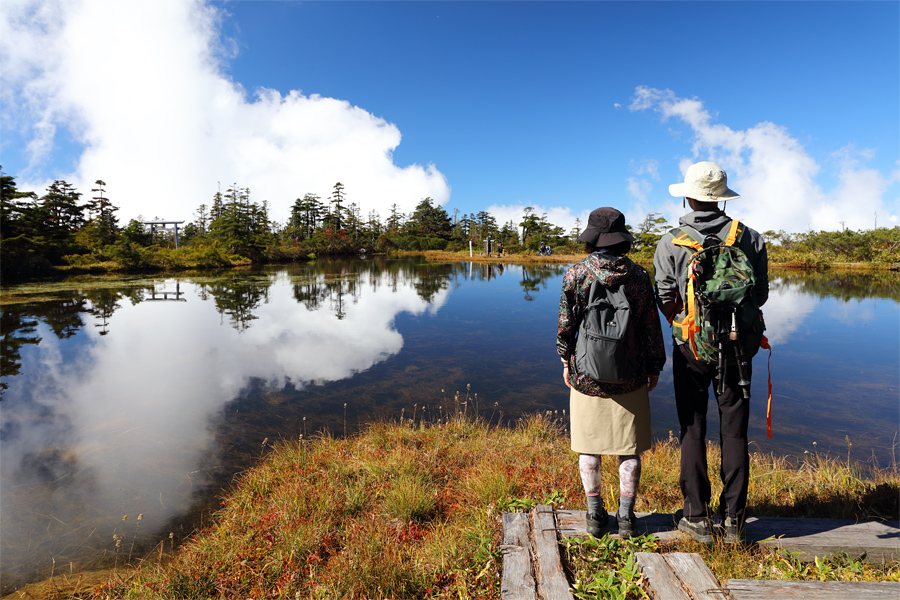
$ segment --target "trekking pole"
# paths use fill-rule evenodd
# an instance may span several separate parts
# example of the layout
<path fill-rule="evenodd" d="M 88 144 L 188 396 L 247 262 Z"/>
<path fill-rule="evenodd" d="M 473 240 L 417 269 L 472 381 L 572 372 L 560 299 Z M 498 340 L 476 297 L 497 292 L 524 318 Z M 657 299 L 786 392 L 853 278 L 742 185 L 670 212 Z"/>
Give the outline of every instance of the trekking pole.
<path fill-rule="evenodd" d="M 746 360 L 738 332 L 736 317 L 736 312 L 737 308 L 733 307 L 731 313 L 732 318 L 731 329 L 729 336 L 729 340 L 733 343 L 737 365 L 739 376 L 739 380 L 738 384 L 742 390 L 744 399 L 750 399 L 750 380 L 746 377 L 746 372 L 748 364 Z"/>
<path fill-rule="evenodd" d="M 717 367 L 716 367 L 718 382 L 717 391 L 717 395 L 721 396 L 724 392 L 725 386 L 725 363 L 724 340 L 724 336 L 720 334 L 718 337 L 718 354 Z"/>

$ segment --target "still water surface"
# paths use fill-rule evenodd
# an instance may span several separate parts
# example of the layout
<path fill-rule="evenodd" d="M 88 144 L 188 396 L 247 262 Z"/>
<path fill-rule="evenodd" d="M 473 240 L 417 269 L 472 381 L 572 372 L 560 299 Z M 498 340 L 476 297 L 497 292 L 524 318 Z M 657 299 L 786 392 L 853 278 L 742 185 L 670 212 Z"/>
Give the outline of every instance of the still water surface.
<path fill-rule="evenodd" d="M 466 409 L 505 423 L 526 412 L 566 410 L 568 397 L 555 348 L 556 311 L 564 266 L 436 264 L 413 258 L 328 261 L 283 267 L 171 277 L 84 277 L 3 289 L 0 430 L 0 538 L 4 592 L 43 571 L 88 567 L 104 556 L 110 561 L 174 533 L 176 539 L 198 525 L 197 516 L 215 507 L 215 492 L 264 452 L 264 440 L 308 436 L 324 428 L 340 436 L 378 418 L 436 417 L 456 410 L 454 395 L 470 396 Z M 756 450 L 800 457 L 805 452 L 825 452 L 886 466 L 894 459 L 900 418 L 900 278 L 895 274 L 797 273 L 773 272 L 770 298 L 764 310 L 773 351 L 774 439 L 765 436 L 766 353 L 755 357 L 750 435 Z M 654 436 L 664 438 L 677 427 L 669 364 L 651 397 Z M 116 551 L 113 534 L 127 536 Z M 711 421 L 710 437 L 717 440 L 717 421 Z"/>

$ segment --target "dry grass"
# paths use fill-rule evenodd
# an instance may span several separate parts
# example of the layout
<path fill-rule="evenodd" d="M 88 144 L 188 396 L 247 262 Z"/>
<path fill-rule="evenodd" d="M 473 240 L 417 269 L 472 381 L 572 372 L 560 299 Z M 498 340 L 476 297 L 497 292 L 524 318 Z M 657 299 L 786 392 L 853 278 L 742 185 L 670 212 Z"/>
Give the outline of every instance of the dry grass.
<path fill-rule="evenodd" d="M 570 451 L 564 423 L 547 414 L 521 420 L 515 428 L 502 428 L 459 414 L 428 423 L 420 420 L 373 424 L 357 436 L 338 440 L 326 435 L 279 443 L 257 467 L 245 473 L 226 497 L 211 527 L 199 532 L 162 564 L 151 555 L 136 569 L 119 568 L 105 583 L 60 591 L 30 592 L 30 597 L 177 598 L 291 597 L 296 598 L 499 598 L 500 564 L 500 514 L 505 510 L 551 500 L 561 508 L 582 509 L 584 502 L 575 454 Z M 896 468 L 864 475 L 845 461 L 812 456 L 798 465 L 772 456 L 752 454 L 749 508 L 755 515 L 841 517 L 898 517 L 900 482 Z M 657 442 L 643 457 L 643 476 L 637 511 L 673 512 L 682 504 L 678 484 L 679 449 L 675 438 Z M 603 497 L 611 507 L 618 502 L 618 477 L 616 460 L 603 461 Z M 707 559 L 715 568 L 717 555 L 724 566 L 731 561 L 732 551 L 712 548 Z M 710 444 L 710 473 L 718 471 L 719 450 Z M 758 557 L 748 556 L 745 565 L 758 564 Z"/>
<path fill-rule="evenodd" d="M 580 261 L 585 257 L 585 253 L 573 254 L 555 254 L 547 256 L 527 253 L 505 254 L 501 257 L 493 256 L 488 257 L 475 251 L 470 258 L 469 251 L 454 252 L 442 251 L 409 251 L 401 254 L 414 255 L 423 255 L 429 260 L 439 262 L 493 262 L 507 264 L 568 264 Z"/>
<path fill-rule="evenodd" d="M 283 597 L 314 598 L 498 597 L 500 568 L 498 503 L 518 496 L 542 498 L 555 494 L 573 505 L 579 501 L 581 490 L 564 430 L 547 416 L 531 417 L 512 429 L 502 429 L 459 415 L 432 424 L 407 420 L 400 424 L 373 424 L 363 434 L 340 441 L 324 435 L 312 441 L 282 442 L 260 466 L 246 473 L 225 501 L 212 527 L 195 535 L 168 565 L 124 572 L 97 591 L 98 597 L 179 598 Z"/>

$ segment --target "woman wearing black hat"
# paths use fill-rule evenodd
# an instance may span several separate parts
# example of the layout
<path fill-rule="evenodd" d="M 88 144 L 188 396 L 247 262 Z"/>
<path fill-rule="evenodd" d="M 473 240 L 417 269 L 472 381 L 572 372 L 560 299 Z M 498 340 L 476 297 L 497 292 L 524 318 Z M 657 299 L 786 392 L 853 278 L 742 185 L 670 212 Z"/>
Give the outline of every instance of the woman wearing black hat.
<path fill-rule="evenodd" d="M 646 270 L 626 257 L 635 238 L 626 229 L 624 215 L 614 208 L 605 207 L 594 210 L 590 215 L 586 229 L 578 238 L 585 242 L 589 256 L 569 268 L 564 276 L 559 308 L 557 348 L 564 365 L 564 380 L 570 389 L 571 449 L 579 454 L 579 468 L 587 499 L 587 531 L 592 535 L 601 535 L 609 520 L 600 492 L 601 455 L 619 456 L 620 502 L 616 517 L 620 536 L 631 536 L 635 527 L 634 505 L 640 478 L 640 453 L 649 448 L 651 443 L 649 393 L 655 386 L 666 359 L 662 333 L 650 278 Z M 633 371 L 624 379 L 598 380 L 587 374 L 584 359 L 577 356 L 578 333 L 595 280 L 611 294 L 624 293 L 630 313 L 632 341 L 628 346 Z"/>

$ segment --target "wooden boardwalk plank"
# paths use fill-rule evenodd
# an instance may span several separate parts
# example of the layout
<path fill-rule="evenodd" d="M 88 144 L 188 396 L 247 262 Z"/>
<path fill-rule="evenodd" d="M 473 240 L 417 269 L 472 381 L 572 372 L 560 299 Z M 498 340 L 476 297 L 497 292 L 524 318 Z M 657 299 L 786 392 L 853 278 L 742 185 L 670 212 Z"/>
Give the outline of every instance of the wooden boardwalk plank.
<path fill-rule="evenodd" d="M 900 560 L 900 525 L 897 521 L 879 522 L 857 522 L 849 520 L 763 517 L 751 517 L 747 519 L 746 529 L 748 541 L 760 542 L 760 547 L 774 549 L 779 548 L 798 553 L 801 560 L 808 561 L 846 551 L 854 559 L 865 554 L 865 562 L 886 562 Z M 636 533 L 652 534 L 663 542 L 685 535 L 677 531 L 672 515 L 657 513 L 637 513 Z M 586 536 L 585 511 L 558 511 L 557 515 L 561 538 Z M 614 529 L 610 529 L 611 534 L 615 533 Z"/>
<path fill-rule="evenodd" d="M 521 513 L 505 513 L 502 520 L 503 530 L 501 548 L 502 555 L 501 600 L 537 600 L 536 586 L 533 571 L 533 558 L 531 550 L 530 525 L 528 515 Z"/>
<path fill-rule="evenodd" d="M 653 598 L 659 600 L 691 600 L 678 578 L 672 570 L 663 555 L 655 553 L 645 553 L 641 552 L 635 554 L 636 560 L 648 584 Z"/>
<path fill-rule="evenodd" d="M 865 562 L 888 562 L 900 559 L 900 525 L 897 521 L 879 522 L 859 522 L 831 519 L 789 519 L 770 517 L 748 518 L 747 527 L 748 539 L 759 542 L 760 547 L 774 549 L 779 548 L 799 553 L 800 560 L 810 561 L 817 557 L 824 557 L 844 551 L 854 559 L 865 554 Z"/>
<path fill-rule="evenodd" d="M 762 580 L 725 580 L 725 586 L 735 600 L 897 600 L 900 596 L 900 582 L 890 582 L 782 581 Z"/>
<path fill-rule="evenodd" d="M 532 532 L 536 557 L 538 593 L 543 600 L 573 600 L 568 581 L 562 568 L 558 544 L 557 529 L 556 522 L 552 507 L 547 505 L 538 505 L 532 512 Z"/>
<path fill-rule="evenodd" d="M 900 582 L 820 582 L 729 580 L 721 587 L 699 555 L 682 553 L 659 554 L 638 552 L 636 558 L 656 599 L 675 600 L 833 600 L 839 599 L 900 600 Z M 555 515 L 551 506 L 540 505 L 529 515 L 509 513 L 503 515 L 503 572 L 501 586 L 501 600 L 573 600 L 560 560 L 558 537 L 586 536 L 585 511 L 558 511 Z M 866 553 L 866 561 L 887 561 L 900 559 L 900 524 L 895 521 L 884 523 L 818 519 L 791 519 L 768 517 L 749 518 L 747 523 L 747 540 L 759 542 L 761 547 L 798 552 L 802 561 L 846 551 L 853 559 Z M 637 531 L 654 535 L 664 541 L 684 534 L 677 531 L 671 515 L 638 513 Z"/>
<path fill-rule="evenodd" d="M 663 541 L 667 541 L 681 535 L 675 528 L 675 524 L 671 515 L 663 513 L 636 513 L 636 534 L 651 534 Z M 586 523 L 585 519 L 586 511 L 564 510 L 557 510 L 557 518 L 561 538 L 576 537 L 582 537 L 586 535 Z M 613 524 L 608 530 L 611 535 L 617 538 L 617 529 Z M 615 519 L 611 518 L 609 523 L 614 523 Z"/>
<path fill-rule="evenodd" d="M 670 553 L 663 555 L 668 565 L 694 600 L 721 600 L 727 596 L 718 581 L 698 553 Z"/>

